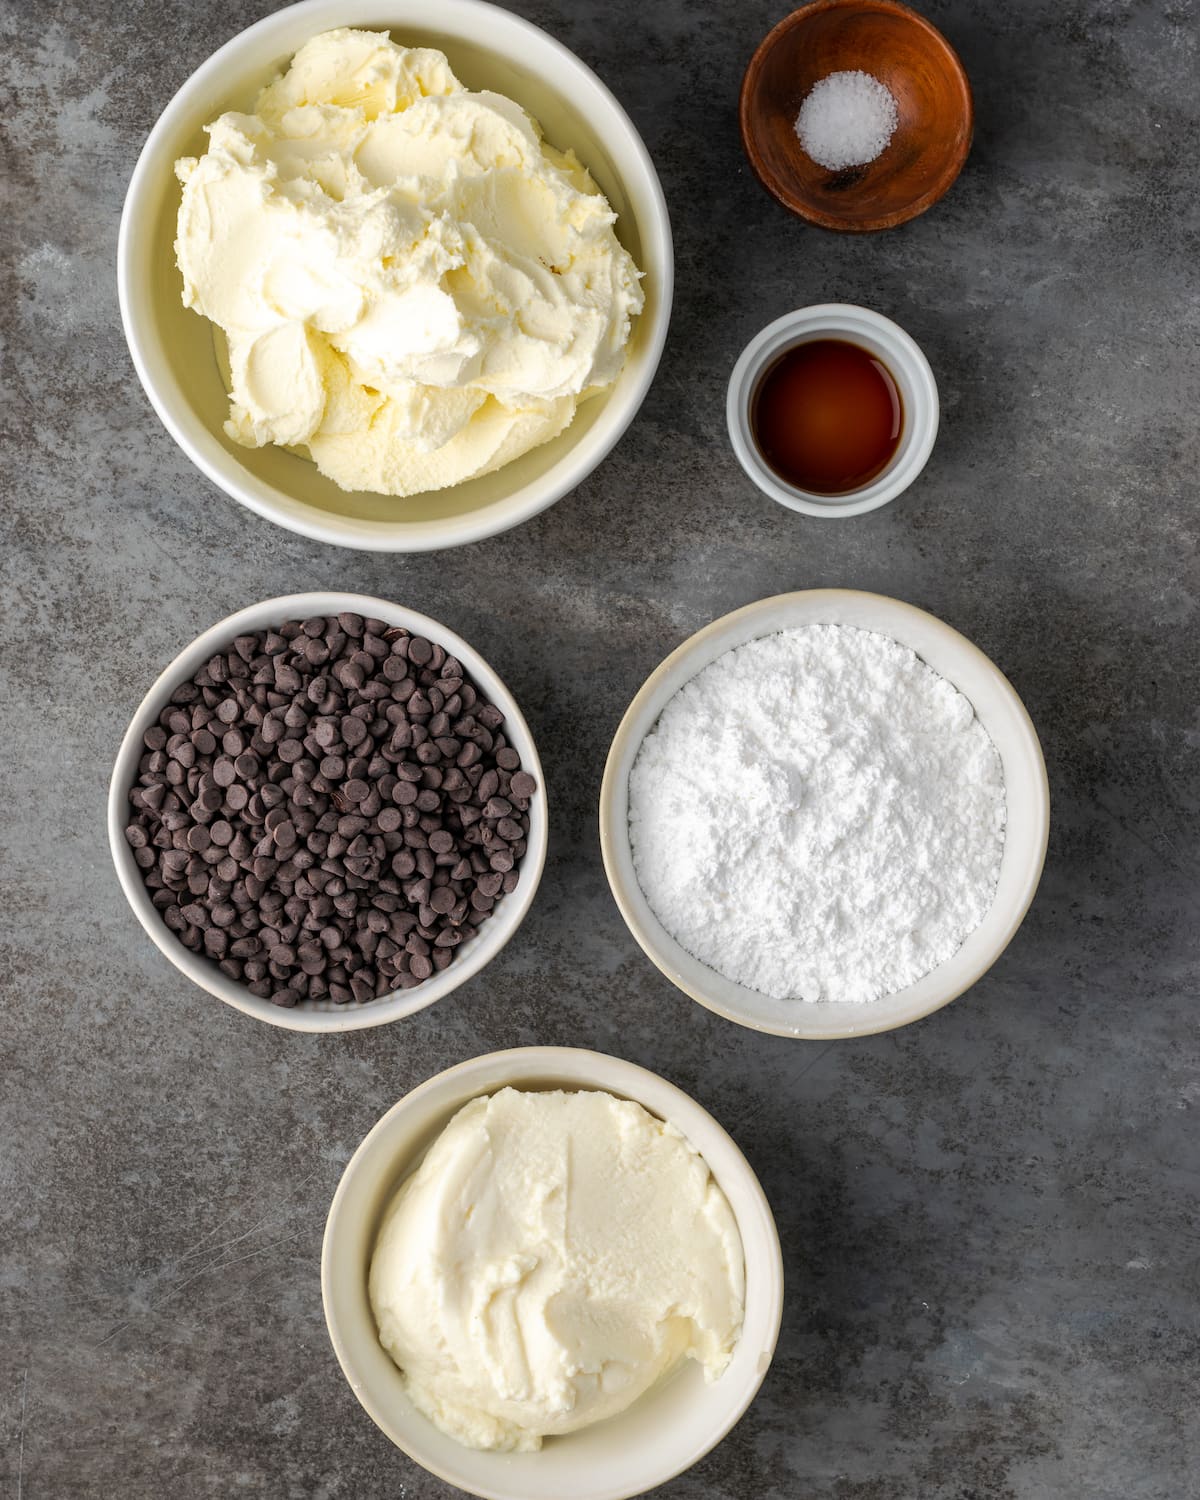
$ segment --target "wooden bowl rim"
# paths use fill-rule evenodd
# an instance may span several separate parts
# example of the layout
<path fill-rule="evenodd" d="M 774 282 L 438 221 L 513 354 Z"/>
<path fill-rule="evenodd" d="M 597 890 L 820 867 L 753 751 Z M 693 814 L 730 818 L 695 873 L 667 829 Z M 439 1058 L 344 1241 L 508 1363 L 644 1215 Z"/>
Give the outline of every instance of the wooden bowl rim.
<path fill-rule="evenodd" d="M 744 73 L 739 98 L 739 126 L 744 150 L 756 178 L 778 202 L 802 219 L 821 228 L 837 232 L 868 233 L 895 227 L 915 219 L 939 201 L 958 177 L 973 143 L 974 119 L 973 95 L 967 73 L 954 47 L 930 20 L 899 0 L 811 0 L 779 21 L 757 46 Z M 871 219 L 852 222 L 804 202 L 786 183 L 767 169 L 751 128 L 751 109 L 768 55 L 785 35 L 820 12 L 839 10 L 885 14 L 918 26 L 927 33 L 944 52 L 952 74 L 959 84 L 965 128 L 958 151 L 948 160 L 947 167 L 933 186 L 903 207 Z"/>

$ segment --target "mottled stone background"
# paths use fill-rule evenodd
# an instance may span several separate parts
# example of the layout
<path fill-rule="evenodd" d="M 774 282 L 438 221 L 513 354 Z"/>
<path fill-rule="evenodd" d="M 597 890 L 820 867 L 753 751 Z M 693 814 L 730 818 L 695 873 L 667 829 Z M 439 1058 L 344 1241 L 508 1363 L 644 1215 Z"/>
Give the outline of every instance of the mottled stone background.
<path fill-rule="evenodd" d="M 734 112 L 741 69 L 787 0 L 519 0 L 516 6 L 595 66 L 633 114 L 660 169 L 674 220 L 679 272 L 674 328 L 655 388 L 622 445 L 580 490 L 520 530 L 442 557 L 383 557 L 328 549 L 278 530 L 221 496 L 178 452 L 139 390 L 120 333 L 113 272 L 120 205 L 136 155 L 161 106 L 216 45 L 271 7 L 260 0 L 5 0 L 0 43 L 3 374 L 0 950 L 0 1496 L 42 1500 L 227 1496 L 431 1500 L 451 1494 L 393 1449 L 358 1407 L 335 1364 L 321 1319 L 317 1248 L 340 1167 L 377 1116 L 414 1082 L 483 1050 L 537 1042 L 593 1046 L 638 1060 L 690 1090 L 730 1128 L 761 1175 L 782 1231 L 789 1287 L 780 1352 L 755 1407 L 722 1447 L 662 1492 L 679 1500 L 1060 1500 L 1171 1500 L 1200 1494 L 1197 1176 L 1200 739 L 1196 621 L 1200 361 L 1196 0 L 931 0 L 925 7 L 961 52 L 977 90 L 977 143 L 961 180 L 940 207 L 900 232 L 856 240 L 810 232 L 767 198 L 743 165 Z M 992 972 L 952 1008 L 903 1032 L 825 1047 L 758 1036 L 721 1022 L 674 991 L 635 949 L 607 892 L 594 829 L 606 744 L 636 686 L 665 653 L 713 616 L 766 594 L 815 584 L 877 589 L 929 608 L 974 639 L 1014 680 L 1042 734 L 1055 804 L 1047 873 L 1023 930 Z M 425 609 L 481 646 L 517 691 L 543 747 L 554 810 L 551 857 L 536 908 L 502 959 L 450 999 L 403 1024 L 343 1037 L 302 1037 L 252 1023 L 181 980 L 135 925 L 112 872 L 102 824 L 109 766 L 130 712 L 163 664 L 204 626 L 258 597 L 317 587 L 364 589 Z M 723 387 L 738 350 L 763 323 L 795 305 L 858 300 L 895 317 L 925 345 L 941 386 L 945 425 L 926 475 L 894 506 L 846 524 L 807 522 L 763 500 L 738 469 L 724 435 Z"/>

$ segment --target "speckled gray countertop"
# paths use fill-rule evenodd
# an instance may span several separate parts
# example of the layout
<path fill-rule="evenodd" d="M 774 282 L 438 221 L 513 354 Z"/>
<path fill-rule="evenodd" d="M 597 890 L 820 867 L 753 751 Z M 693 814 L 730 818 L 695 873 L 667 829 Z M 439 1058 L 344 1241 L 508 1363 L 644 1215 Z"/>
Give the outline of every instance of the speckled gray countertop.
<path fill-rule="evenodd" d="M 138 387 L 120 333 L 113 273 L 119 209 L 136 153 L 167 97 L 215 46 L 271 7 L 260 0 L 9 0 L 0 8 L 3 403 L 0 923 L 0 1497 L 40 1500 L 229 1496 L 431 1500 L 452 1494 L 394 1450 L 359 1408 L 336 1366 L 321 1319 L 317 1258 L 325 1211 L 343 1163 L 374 1120 L 414 1082 L 483 1050 L 538 1042 L 588 1045 L 638 1060 L 688 1089 L 729 1127 L 762 1177 L 782 1234 L 789 1286 L 780 1351 L 756 1405 L 720 1449 L 660 1493 L 682 1500 L 1060 1500 L 1174 1500 L 1200 1494 L 1198 907 L 1200 783 L 1197 520 L 1200 454 L 1200 134 L 1196 0 L 935 0 L 924 8 L 960 50 L 976 89 L 978 136 L 964 175 L 941 206 L 900 232 L 854 240 L 807 230 L 769 199 L 744 167 L 735 119 L 741 69 L 787 0 L 518 0 L 516 6 L 596 67 L 633 114 L 659 167 L 674 220 L 679 275 L 674 323 L 661 372 L 641 415 L 611 458 L 574 494 L 518 531 L 445 556 L 387 557 L 331 550 L 276 529 L 223 497 L 179 454 Z M 949 1010 L 899 1033 L 824 1047 L 737 1030 L 675 993 L 634 947 L 606 890 L 594 824 L 603 755 L 622 710 L 647 672 L 690 632 L 726 610 L 779 590 L 825 584 L 877 589 L 928 608 L 974 639 L 1016 683 L 1043 737 L 1055 811 L 1045 878 L 1023 930 L 992 972 Z M 256 598 L 319 586 L 368 591 L 429 611 L 481 647 L 510 682 L 540 739 L 555 810 L 550 861 L 534 912 L 499 962 L 443 1003 L 400 1025 L 341 1037 L 301 1037 L 253 1023 L 184 982 L 142 935 L 112 875 L 102 822 L 108 770 L 130 712 L 156 673 L 199 629 Z M 940 382 L 945 424 L 927 473 L 898 503 L 851 523 L 805 522 L 761 498 L 735 464 L 724 433 L 723 387 L 739 348 L 764 323 L 794 305 L 858 300 L 896 318 L 924 345 Z"/>

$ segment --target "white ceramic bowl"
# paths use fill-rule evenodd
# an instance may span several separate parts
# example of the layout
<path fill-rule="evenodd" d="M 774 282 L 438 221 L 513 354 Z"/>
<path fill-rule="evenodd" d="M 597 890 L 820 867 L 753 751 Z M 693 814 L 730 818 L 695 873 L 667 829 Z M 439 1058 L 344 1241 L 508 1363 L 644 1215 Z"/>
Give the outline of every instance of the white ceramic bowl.
<path fill-rule="evenodd" d="M 384 551 L 423 551 L 471 542 L 507 529 L 535 515 L 578 485 L 617 443 L 650 387 L 666 337 L 673 289 L 673 253 L 666 203 L 654 168 L 635 127 L 609 90 L 579 59 L 538 27 L 481 0 L 306 0 L 265 18 L 225 44 L 187 80 L 160 116 L 138 160 L 125 201 L 118 246 L 118 288 L 124 329 L 138 377 L 165 426 L 194 463 L 233 499 L 294 532 L 337 545 Z M 446 490 L 408 499 L 342 491 L 310 462 L 278 448 L 244 449 L 224 436 L 228 394 L 215 356 L 211 324 L 183 306 L 173 247 L 179 193 L 172 166 L 179 156 L 202 154 L 207 144 L 202 128 L 226 109 L 250 109 L 258 91 L 312 35 L 346 25 L 391 30 L 398 41 L 442 48 L 465 85 L 509 94 L 539 120 L 550 142 L 576 151 L 618 214 L 617 233 L 644 272 L 647 301 L 634 329 L 623 372 L 610 390 L 582 404 L 569 430 L 498 471 Z"/>
<path fill-rule="evenodd" d="M 950 1002 L 976 982 L 1000 956 L 1018 928 L 1037 888 L 1045 857 L 1049 823 L 1049 791 L 1043 758 L 1035 729 L 1015 690 L 994 664 L 966 638 L 927 612 L 885 596 L 849 590 L 812 590 L 768 598 L 720 618 L 688 639 L 651 674 L 628 708 L 610 748 L 601 791 L 600 828 L 605 869 L 619 909 L 642 950 L 677 987 L 713 1011 L 739 1024 L 783 1036 L 823 1040 L 885 1031 L 918 1020 Z M 628 778 L 641 743 L 675 693 L 709 663 L 737 645 L 781 630 L 812 624 L 847 625 L 875 631 L 904 644 L 966 695 L 996 747 L 1003 765 L 1007 802 L 1006 836 L 997 890 L 988 914 L 955 955 L 913 985 L 871 1003 L 776 1001 L 726 978 L 685 951 L 662 927 L 643 895 L 634 870 L 628 824 Z"/>
<path fill-rule="evenodd" d="M 735 365 L 727 391 L 727 424 L 734 451 L 745 472 L 766 495 L 796 512 L 826 518 L 855 516 L 881 507 L 906 490 L 924 468 L 936 440 L 939 423 L 938 389 L 927 359 L 913 339 L 893 321 L 868 309 L 848 304 L 826 304 L 793 311 L 767 326 L 749 343 Z M 765 460 L 755 440 L 751 416 L 760 378 L 787 349 L 819 338 L 834 338 L 853 343 L 875 354 L 891 371 L 903 403 L 903 427 L 896 455 L 878 477 L 859 489 L 840 495 L 819 495 L 788 484 Z"/>
<path fill-rule="evenodd" d="M 624 1500 L 665 1482 L 697 1461 L 727 1434 L 751 1403 L 771 1362 L 781 1321 L 783 1278 L 780 1245 L 771 1210 L 754 1173 L 731 1138 L 701 1106 L 666 1080 L 629 1062 L 595 1052 L 566 1048 L 532 1048 L 486 1054 L 439 1074 L 403 1097 L 369 1132 L 346 1167 L 329 1212 L 322 1252 L 322 1288 L 326 1319 L 336 1355 L 358 1400 L 385 1434 L 419 1464 L 448 1483 L 489 1500 Z M 745 1325 L 728 1368 L 710 1385 L 691 1361 L 648 1393 L 625 1413 L 578 1433 L 548 1439 L 538 1453 L 497 1454 L 467 1449 L 434 1427 L 409 1401 L 395 1365 L 379 1342 L 366 1291 L 369 1263 L 383 1210 L 454 1113 L 469 1100 L 507 1087 L 603 1090 L 631 1100 L 678 1127 L 704 1158 L 731 1205 L 741 1235 L 746 1265 Z"/>
<path fill-rule="evenodd" d="M 410 1015 L 439 1000 L 480 971 L 508 943 L 532 904 L 544 867 L 548 834 L 546 794 L 542 769 L 529 728 L 509 690 L 483 657 L 457 634 L 427 616 L 378 598 L 354 594 L 317 592 L 269 599 L 237 612 L 208 629 L 179 654 L 157 679 L 134 715 L 118 752 L 109 789 L 108 834 L 118 878 L 134 913 L 154 943 L 179 970 L 211 994 L 259 1020 L 297 1031 L 330 1032 L 363 1029 Z M 277 1006 L 224 975 L 213 961 L 186 948 L 152 903 L 123 832 L 131 819 L 127 793 L 135 781 L 146 729 L 154 722 L 174 689 L 238 634 L 256 632 L 291 619 L 350 612 L 386 620 L 430 639 L 461 660 L 473 682 L 505 715 L 505 732 L 539 787 L 530 804 L 530 829 L 517 887 L 496 905 L 495 912 L 445 969 L 414 988 L 361 1003 L 304 1000 L 293 1009 Z"/>

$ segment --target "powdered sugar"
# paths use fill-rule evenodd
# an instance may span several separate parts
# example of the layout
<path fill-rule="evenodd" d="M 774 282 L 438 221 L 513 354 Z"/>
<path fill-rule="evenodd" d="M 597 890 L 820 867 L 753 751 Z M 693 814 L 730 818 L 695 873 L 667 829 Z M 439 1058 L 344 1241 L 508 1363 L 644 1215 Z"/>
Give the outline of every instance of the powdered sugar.
<path fill-rule="evenodd" d="M 898 123 L 898 106 L 892 93 L 873 76 L 861 70 L 833 72 L 817 82 L 804 100 L 794 126 L 804 151 L 820 166 L 836 171 L 874 161 L 888 145 Z"/>
<path fill-rule="evenodd" d="M 729 978 L 778 999 L 870 1001 L 910 985 L 951 956 L 985 916 L 995 891 L 1004 841 L 1005 793 L 1000 757 L 966 697 L 907 648 L 886 636 L 850 627 L 819 625 L 791 629 L 741 645 L 712 662 L 675 695 L 640 748 L 629 781 L 630 834 L 637 879 L 659 921 L 686 950 Z"/>

